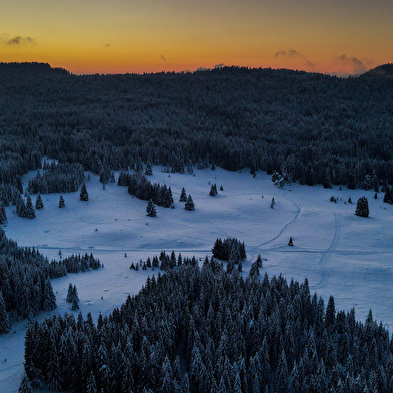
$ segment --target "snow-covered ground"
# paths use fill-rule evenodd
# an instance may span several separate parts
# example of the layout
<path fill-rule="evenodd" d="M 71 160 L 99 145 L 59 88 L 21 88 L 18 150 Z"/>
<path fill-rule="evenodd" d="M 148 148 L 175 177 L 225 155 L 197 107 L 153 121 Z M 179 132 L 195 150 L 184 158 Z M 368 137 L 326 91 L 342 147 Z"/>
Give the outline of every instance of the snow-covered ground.
<path fill-rule="evenodd" d="M 383 193 L 374 201 L 374 191 L 338 189 L 325 190 L 320 186 L 311 187 L 294 184 L 278 189 L 266 174 L 260 173 L 254 179 L 247 170 L 235 173 L 222 170 L 195 170 L 195 175 L 162 173 L 158 166 L 149 180 L 171 186 L 176 209 L 157 208 L 157 218 L 146 217 L 147 202 L 129 196 L 126 187 L 119 187 L 115 184 L 107 184 L 105 191 L 94 174 L 86 183 L 90 201 L 84 202 L 79 201 L 79 193 L 64 194 L 66 209 L 58 209 L 59 194 L 43 195 L 44 209 L 36 212 L 37 217 L 33 220 L 19 218 L 12 213 L 13 207 L 7 207 L 8 225 L 4 228 L 8 237 L 17 241 L 20 246 L 34 246 L 50 259 L 58 259 L 60 249 L 63 256 L 88 252 L 99 258 L 105 267 L 97 271 L 69 275 L 52 281 L 58 304 L 57 313 L 71 312 L 65 300 L 69 282 L 77 286 L 81 311 L 84 316 L 90 311 L 95 319 L 100 313 L 107 314 L 124 302 L 128 294 L 136 294 L 150 272 L 129 270 L 131 263 L 158 254 L 161 250 L 180 252 L 185 256 L 195 255 L 200 258 L 209 255 L 217 237 L 235 237 L 245 242 L 248 260 L 242 265 L 246 275 L 252 261 L 260 254 L 265 260 L 261 273 L 267 272 L 269 276 L 282 274 L 288 279 L 303 281 L 307 276 L 311 289 L 327 300 L 330 294 L 334 295 L 337 310 L 355 308 L 357 319 L 364 321 L 371 307 L 375 320 L 382 321 L 392 332 L 393 324 L 393 236 L 393 206 L 382 203 Z M 9 334 L 0 336 L 0 392 L 11 393 L 17 392 L 23 368 L 23 344 L 26 321 L 15 325 Z M 361 218 L 354 215 L 357 199 L 362 196 L 369 198 L 370 218 Z M 183 202 L 178 202 L 182 186 L 193 198 L 197 209 L 193 212 L 185 211 Z M 208 195 L 212 183 L 217 183 L 219 193 L 215 198 Z M 287 246 L 290 235 L 294 240 L 294 247 Z M 41 320 L 51 313 L 42 313 L 37 317 Z M 339 199 L 337 203 L 330 202 L 331 195 Z M 273 196 L 276 202 L 273 210 L 270 206 Z M 350 196 L 354 204 L 345 203 Z M 224 191 L 219 190 L 222 184 Z"/>

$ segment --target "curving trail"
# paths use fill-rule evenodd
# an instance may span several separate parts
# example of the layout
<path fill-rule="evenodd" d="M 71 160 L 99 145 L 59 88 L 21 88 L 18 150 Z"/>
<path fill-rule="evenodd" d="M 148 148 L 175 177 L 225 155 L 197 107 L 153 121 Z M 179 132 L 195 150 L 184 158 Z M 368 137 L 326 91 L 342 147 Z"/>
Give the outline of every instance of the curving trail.
<path fill-rule="evenodd" d="M 287 228 L 291 225 L 296 222 L 301 213 L 301 208 L 297 204 L 292 201 L 288 201 L 290 202 L 296 207 L 297 211 L 295 215 L 288 223 L 284 225 L 276 236 L 265 242 L 253 247 L 252 248 L 248 253 L 251 257 L 246 258 L 249 262 L 255 259 L 257 254 L 258 254 L 262 251 L 266 251 L 268 249 L 260 250 L 260 248 L 269 244 L 281 237 L 281 236 Z"/>
<path fill-rule="evenodd" d="M 322 276 L 320 282 L 314 286 L 311 287 L 311 289 L 322 289 L 326 288 L 329 278 L 329 271 L 327 267 L 327 263 L 329 258 L 336 248 L 339 242 L 341 234 L 341 218 L 340 214 L 334 213 L 335 217 L 335 231 L 333 239 L 331 244 L 327 250 L 322 254 L 319 264 L 321 271 Z"/>

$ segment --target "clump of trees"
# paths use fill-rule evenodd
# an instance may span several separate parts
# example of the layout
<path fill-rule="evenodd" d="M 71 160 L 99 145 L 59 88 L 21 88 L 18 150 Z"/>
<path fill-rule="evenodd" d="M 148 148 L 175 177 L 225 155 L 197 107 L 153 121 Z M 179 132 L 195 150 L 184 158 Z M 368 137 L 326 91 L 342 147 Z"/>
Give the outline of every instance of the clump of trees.
<path fill-rule="evenodd" d="M 214 245 L 212 249 L 212 253 L 214 257 L 220 260 L 230 261 L 231 260 L 237 263 L 237 262 L 246 260 L 247 257 L 246 254 L 244 242 L 240 242 L 237 238 L 225 238 L 223 241 L 221 238 L 217 238 Z"/>
<path fill-rule="evenodd" d="M 83 180 L 84 176 L 83 166 L 79 163 L 77 164 L 61 163 L 57 164 L 54 162 L 46 166 L 46 170 L 42 173 L 38 170 L 36 177 L 28 181 L 27 191 L 31 194 L 36 194 L 61 193 L 74 192 L 78 190 Z"/>
<path fill-rule="evenodd" d="M 118 178 L 118 185 L 128 187 L 128 193 L 137 197 L 138 199 L 150 201 L 159 206 L 169 208 L 174 203 L 173 199 L 171 187 L 167 187 L 165 184 L 162 186 L 158 183 L 152 184 L 145 176 L 140 174 L 141 173 L 132 174 L 121 172 Z"/>

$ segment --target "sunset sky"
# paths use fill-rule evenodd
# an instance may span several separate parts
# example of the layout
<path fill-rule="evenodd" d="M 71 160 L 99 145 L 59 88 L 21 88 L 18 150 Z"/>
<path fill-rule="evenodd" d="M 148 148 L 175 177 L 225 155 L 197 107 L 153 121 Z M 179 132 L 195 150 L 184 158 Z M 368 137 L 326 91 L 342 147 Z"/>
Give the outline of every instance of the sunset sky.
<path fill-rule="evenodd" d="M 54 67 L 62 67 L 74 73 L 122 73 L 194 70 L 200 67 L 213 68 L 218 64 L 256 67 L 289 68 L 343 75 L 349 73 L 359 73 L 381 64 L 393 62 L 393 0 L 329 0 L 195 0 L 114 0 L 110 1 L 96 0 L 2 0 L 0 7 L 0 62 L 21 62 L 28 61 L 45 62 Z"/>

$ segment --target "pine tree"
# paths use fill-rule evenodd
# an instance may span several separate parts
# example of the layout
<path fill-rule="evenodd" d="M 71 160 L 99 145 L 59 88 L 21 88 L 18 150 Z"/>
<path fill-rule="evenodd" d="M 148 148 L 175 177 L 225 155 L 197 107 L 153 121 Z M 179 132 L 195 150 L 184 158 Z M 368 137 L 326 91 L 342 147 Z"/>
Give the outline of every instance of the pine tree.
<path fill-rule="evenodd" d="M 4 333 L 7 333 L 10 329 L 11 325 L 9 316 L 7 312 L 5 303 L 2 292 L 0 290 L 0 335 Z"/>
<path fill-rule="evenodd" d="M 35 208 L 36 210 L 40 210 L 43 209 L 44 206 L 41 195 L 39 194 L 38 194 L 36 199 Z"/>
<path fill-rule="evenodd" d="M 185 210 L 191 211 L 195 210 L 195 205 L 191 196 L 190 194 L 187 199 L 187 201 L 185 205 Z"/>
<path fill-rule="evenodd" d="M 150 200 L 148 203 L 146 210 L 148 218 L 149 217 L 157 217 L 156 210 L 154 203 Z"/>
<path fill-rule="evenodd" d="M 33 390 L 30 383 L 29 379 L 26 374 L 25 372 L 22 377 L 22 380 L 18 390 L 18 393 L 33 393 Z"/>
<path fill-rule="evenodd" d="M 185 202 L 187 201 L 187 197 L 186 192 L 184 187 L 183 186 L 181 193 L 179 201 L 181 202 Z"/>
<path fill-rule="evenodd" d="M 273 209 L 274 209 L 275 204 L 275 200 L 273 196 L 270 207 Z"/>
<path fill-rule="evenodd" d="M 256 263 L 258 268 L 262 268 L 263 266 L 263 264 L 262 259 L 260 254 L 259 253 L 256 261 Z"/>
<path fill-rule="evenodd" d="M 73 297 L 72 301 L 71 310 L 76 311 L 74 310 L 79 310 L 79 298 L 77 295 Z"/>
<path fill-rule="evenodd" d="M 85 183 L 83 183 L 81 188 L 80 195 L 80 200 L 83 201 L 89 201 L 89 198 L 87 190 Z"/>
<path fill-rule="evenodd" d="M 65 202 L 63 196 L 61 195 L 59 199 L 59 208 L 65 208 Z"/>
<path fill-rule="evenodd" d="M 32 219 L 36 217 L 34 208 L 32 203 L 31 198 L 30 196 L 27 196 L 25 211 L 25 217 Z"/>
<path fill-rule="evenodd" d="M 357 204 L 355 215 L 362 217 L 368 217 L 369 215 L 369 210 L 368 201 L 366 197 L 362 197 L 358 199 Z"/>
<path fill-rule="evenodd" d="M 6 209 L 5 208 L 3 202 L 0 202 L 0 225 L 2 225 L 6 223 L 7 221 Z"/>
<path fill-rule="evenodd" d="M 292 236 L 291 236 L 288 243 L 288 246 L 294 246 L 293 241 L 293 240 Z"/>
<path fill-rule="evenodd" d="M 152 166 L 151 161 L 149 160 L 146 165 L 145 174 L 145 175 L 149 176 L 153 175 Z"/>
<path fill-rule="evenodd" d="M 19 217 L 26 217 L 26 208 L 24 200 L 21 196 L 21 195 L 17 193 L 15 197 L 14 203 L 16 207 L 16 212 Z"/>
<path fill-rule="evenodd" d="M 213 184 L 211 187 L 209 195 L 212 196 L 216 196 L 217 194 L 218 193 L 216 184 Z"/>
<path fill-rule="evenodd" d="M 387 186 L 383 201 L 384 203 L 393 204 L 393 195 L 392 188 L 388 186 Z"/>
<path fill-rule="evenodd" d="M 43 304 L 42 308 L 46 311 L 51 311 L 55 309 L 57 307 L 56 302 L 56 298 L 52 288 L 51 283 L 49 277 L 45 279 L 43 296 L 44 296 Z"/>
<path fill-rule="evenodd" d="M 73 290 L 73 286 L 70 282 L 68 289 L 66 300 L 66 302 L 71 303 L 72 303 L 73 295 L 74 294 Z"/>

